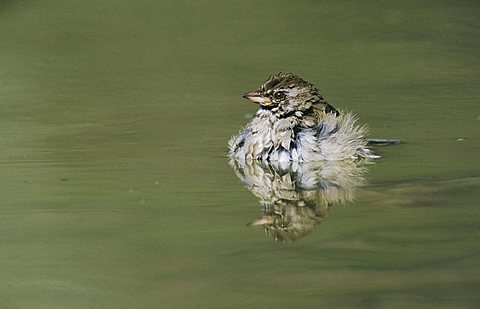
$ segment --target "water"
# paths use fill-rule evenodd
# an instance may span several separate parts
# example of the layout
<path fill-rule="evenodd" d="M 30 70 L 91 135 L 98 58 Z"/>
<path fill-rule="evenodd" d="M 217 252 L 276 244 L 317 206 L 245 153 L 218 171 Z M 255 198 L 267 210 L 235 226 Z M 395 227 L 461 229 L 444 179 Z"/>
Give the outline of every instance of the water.
<path fill-rule="evenodd" d="M 480 168 L 477 162 L 480 147 L 479 70 L 480 24 L 478 20 L 479 6 L 469 2 L 410 2 L 399 5 L 380 3 L 288 2 L 154 1 L 86 1 L 75 3 L 49 0 L 40 2 L 8 1 L 0 2 L 0 45 L 1 167 L 0 240 L 1 306 L 9 308 L 224 307 L 443 307 L 479 307 L 479 277 Z M 402 139 L 402 145 L 377 148 L 383 158 L 365 168 L 365 184 L 350 202 L 334 204 L 311 232 L 296 241 L 277 242 L 260 227 L 245 226 L 263 215 L 260 203 L 238 178 L 225 157 L 226 142 L 247 120 L 244 116 L 256 108 L 239 97 L 244 92 L 255 89 L 270 73 L 292 70 L 317 85 L 333 106 L 353 111 L 369 126 L 373 137 Z"/>

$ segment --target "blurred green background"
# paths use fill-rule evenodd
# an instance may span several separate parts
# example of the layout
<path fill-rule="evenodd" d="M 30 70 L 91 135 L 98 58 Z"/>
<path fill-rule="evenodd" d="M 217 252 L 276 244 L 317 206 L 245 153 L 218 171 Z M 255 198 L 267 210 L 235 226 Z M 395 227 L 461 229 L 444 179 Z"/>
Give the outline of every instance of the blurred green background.
<path fill-rule="evenodd" d="M 11 308 L 304 307 L 403 308 L 407 306 L 441 308 L 480 306 L 480 265 L 479 261 L 480 193 L 480 107 L 480 5 L 474 1 L 241 1 L 54 1 L 7 1 L 0 1 L 0 185 L 2 189 L 0 200 L 0 307 Z M 369 168 L 369 184 L 354 203 L 331 208 L 327 219 L 311 234 L 295 243 L 277 244 L 246 224 L 261 213 L 256 199 L 242 186 L 226 162 L 226 141 L 246 123 L 256 107 L 239 98 L 242 93 L 256 89 L 269 75 L 281 71 L 293 71 L 316 85 L 333 106 L 355 112 L 370 128 L 372 137 L 402 139 L 403 145 L 378 149 L 383 158 Z"/>

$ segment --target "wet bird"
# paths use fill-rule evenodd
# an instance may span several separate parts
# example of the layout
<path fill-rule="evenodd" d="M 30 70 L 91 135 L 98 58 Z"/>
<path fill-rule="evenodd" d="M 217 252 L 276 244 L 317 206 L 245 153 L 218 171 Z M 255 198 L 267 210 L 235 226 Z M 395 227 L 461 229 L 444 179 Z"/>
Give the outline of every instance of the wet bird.
<path fill-rule="evenodd" d="M 378 157 L 367 148 L 366 127 L 358 125 L 356 117 L 350 113 L 342 113 L 329 104 L 314 85 L 291 73 L 279 73 L 272 76 L 257 90 L 244 94 L 243 97 L 260 105 L 259 109 L 239 134 L 229 140 L 229 156 L 236 160 L 255 160 L 284 162 L 293 161 L 303 162 L 312 161 L 356 159 L 369 159 Z"/>

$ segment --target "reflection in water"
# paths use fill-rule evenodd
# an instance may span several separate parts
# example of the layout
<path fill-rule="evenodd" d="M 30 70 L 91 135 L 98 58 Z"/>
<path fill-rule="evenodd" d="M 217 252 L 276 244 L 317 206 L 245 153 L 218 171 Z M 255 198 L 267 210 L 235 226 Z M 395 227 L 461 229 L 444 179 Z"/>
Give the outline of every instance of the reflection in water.
<path fill-rule="evenodd" d="M 263 226 L 266 232 L 277 241 L 293 241 L 301 238 L 310 232 L 326 217 L 328 208 L 334 204 L 350 202 L 354 199 L 358 189 L 364 182 L 363 176 L 366 171 L 364 163 L 351 161 L 297 162 L 278 162 L 240 161 L 231 159 L 230 164 L 234 169 L 236 174 L 248 189 L 258 198 L 262 208 L 263 215 L 249 224 L 253 226 Z"/>

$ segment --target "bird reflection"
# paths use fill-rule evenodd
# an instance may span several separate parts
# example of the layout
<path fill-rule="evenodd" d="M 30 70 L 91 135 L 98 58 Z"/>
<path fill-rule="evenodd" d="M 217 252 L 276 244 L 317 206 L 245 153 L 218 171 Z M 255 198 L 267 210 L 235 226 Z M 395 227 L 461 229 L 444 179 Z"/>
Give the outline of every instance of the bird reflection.
<path fill-rule="evenodd" d="M 278 162 L 248 161 L 231 159 L 230 163 L 239 179 L 243 182 L 244 186 L 252 192 L 259 200 L 262 210 L 262 216 L 253 221 L 248 225 L 264 227 L 265 231 L 278 242 L 294 241 L 303 237 L 308 234 L 326 217 L 329 207 L 335 204 L 343 204 L 353 201 L 359 188 L 364 182 L 363 176 L 366 172 L 365 164 L 359 161 L 288 162 Z"/>

